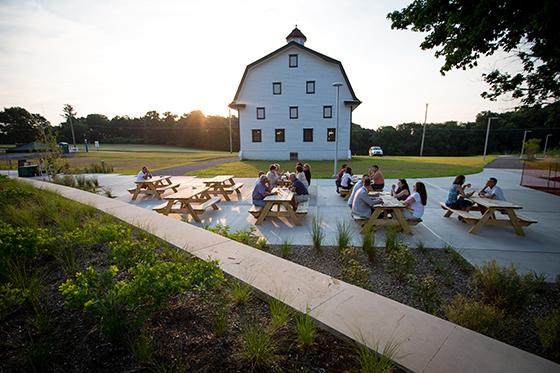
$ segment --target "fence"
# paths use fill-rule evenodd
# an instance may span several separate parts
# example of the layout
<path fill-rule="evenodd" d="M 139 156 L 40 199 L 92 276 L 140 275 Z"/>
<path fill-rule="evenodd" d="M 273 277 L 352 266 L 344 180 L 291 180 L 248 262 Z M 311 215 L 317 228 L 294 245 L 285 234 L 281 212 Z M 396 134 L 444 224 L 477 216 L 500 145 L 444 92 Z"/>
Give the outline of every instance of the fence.
<path fill-rule="evenodd" d="M 525 161 L 523 164 L 523 170 L 520 185 L 550 193 L 557 195 L 560 195 L 560 162 L 538 161 Z"/>

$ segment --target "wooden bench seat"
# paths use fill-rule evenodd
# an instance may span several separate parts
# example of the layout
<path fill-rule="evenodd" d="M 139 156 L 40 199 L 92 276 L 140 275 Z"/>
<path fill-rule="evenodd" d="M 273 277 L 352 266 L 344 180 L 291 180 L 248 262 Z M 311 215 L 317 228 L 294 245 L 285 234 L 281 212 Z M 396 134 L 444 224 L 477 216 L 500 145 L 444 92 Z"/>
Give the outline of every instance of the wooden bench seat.
<path fill-rule="evenodd" d="M 160 213 L 164 211 L 168 204 L 168 202 L 167 201 L 163 203 L 153 207 L 152 210 L 157 211 L 155 212 L 160 212 Z"/>
<path fill-rule="evenodd" d="M 192 204 L 192 206 L 193 210 L 198 211 L 205 211 L 208 207 L 212 206 L 213 208 L 217 210 L 219 208 L 215 205 L 219 202 L 220 202 L 220 198 L 218 197 L 212 197 L 212 198 L 199 204 Z"/>
<path fill-rule="evenodd" d="M 180 183 L 176 183 L 178 184 L 173 184 L 160 187 L 159 187 L 156 189 L 158 193 L 162 193 L 169 189 L 171 189 L 175 192 L 177 192 L 177 189 L 180 185 Z"/>
<path fill-rule="evenodd" d="M 471 223 L 476 223 L 482 217 L 470 213 L 470 212 L 462 210 L 453 209 L 449 207 L 442 202 L 440 202 L 440 206 L 447 212 L 444 215 L 444 217 L 449 217 L 453 214 L 457 214 L 460 218 L 464 219 L 466 222 Z"/>
<path fill-rule="evenodd" d="M 136 190 L 136 188 L 131 188 L 129 189 L 126 190 L 131 194 L 135 194 L 134 193 Z"/>
<path fill-rule="evenodd" d="M 228 192 L 229 193 L 237 192 L 242 188 L 244 184 L 242 183 L 236 183 L 235 185 L 229 186 L 225 188 L 224 187 L 224 191 Z"/>
<path fill-rule="evenodd" d="M 347 197 L 351 194 L 352 190 L 353 189 L 348 189 L 340 187 L 339 189 L 339 193 L 341 197 Z"/>
<path fill-rule="evenodd" d="M 260 206 L 252 205 L 250 209 L 249 208 L 249 213 L 253 215 L 256 219 L 258 217 L 260 213 L 263 208 L 263 207 Z"/>
<path fill-rule="evenodd" d="M 305 202 L 300 202 L 298 205 L 296 212 L 296 214 L 307 214 L 308 212 L 309 202 L 307 201 Z"/>

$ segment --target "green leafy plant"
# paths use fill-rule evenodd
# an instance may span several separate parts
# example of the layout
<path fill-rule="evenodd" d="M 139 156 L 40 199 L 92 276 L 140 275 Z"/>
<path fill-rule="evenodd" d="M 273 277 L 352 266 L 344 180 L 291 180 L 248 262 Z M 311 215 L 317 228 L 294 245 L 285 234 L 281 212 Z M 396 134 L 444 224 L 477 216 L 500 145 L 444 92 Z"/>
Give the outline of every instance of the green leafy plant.
<path fill-rule="evenodd" d="M 381 353 L 379 353 L 369 348 L 363 343 L 358 346 L 356 357 L 360 367 L 360 372 L 365 373 L 389 373 L 393 371 L 394 364 L 392 360 L 396 357 L 398 351 L 399 345 L 391 341 L 386 343 Z M 376 350 L 379 350 L 379 344 L 376 344 Z"/>
<path fill-rule="evenodd" d="M 414 286 L 414 294 L 418 300 L 419 299 L 423 306 L 426 311 L 430 313 L 434 313 L 440 307 L 441 301 L 438 290 L 438 284 L 435 278 L 431 275 L 427 275 L 419 282 Z"/>
<path fill-rule="evenodd" d="M 262 250 L 266 249 L 267 245 L 267 242 L 266 238 L 262 237 L 261 237 L 256 241 L 255 246 L 256 249 Z"/>
<path fill-rule="evenodd" d="M 278 348 L 273 338 L 271 331 L 257 323 L 253 323 L 253 324 L 246 326 L 242 333 L 241 337 L 240 354 L 243 360 L 244 360 L 249 364 L 251 369 L 272 367 L 274 365 L 276 358 L 276 353 Z"/>
<path fill-rule="evenodd" d="M 322 243 L 325 237 L 325 233 L 320 219 L 317 219 L 317 217 L 313 217 L 311 228 L 312 247 L 316 250 L 320 250 L 321 249 Z"/>
<path fill-rule="evenodd" d="M 214 332 L 217 336 L 221 336 L 225 334 L 228 328 L 228 315 L 230 311 L 230 306 L 229 302 L 225 301 L 220 305 L 216 314 L 213 327 L 214 327 Z"/>
<path fill-rule="evenodd" d="M 238 305 L 248 303 L 252 296 L 252 288 L 248 285 L 240 281 L 235 281 L 235 280 L 231 282 L 229 288 L 229 292 L 231 297 L 234 304 Z"/>
<path fill-rule="evenodd" d="M 364 229 L 363 234 L 362 245 L 362 249 L 367 256 L 369 261 L 373 263 L 375 260 L 377 255 L 377 251 L 375 247 L 375 233 L 369 225 Z"/>
<path fill-rule="evenodd" d="M 149 364 L 153 362 L 153 339 L 145 333 L 141 332 L 130 337 L 128 342 L 129 348 L 136 360 L 140 363 L 145 364 Z"/>
<path fill-rule="evenodd" d="M 290 317 L 291 313 L 289 306 L 282 302 L 274 298 L 273 298 L 268 302 L 271 316 L 271 327 L 276 330 L 286 325 Z"/>
<path fill-rule="evenodd" d="M 398 229 L 396 226 L 390 226 L 385 229 L 385 246 L 386 250 L 388 253 L 392 251 L 398 247 L 399 240 L 399 236 Z"/>
<path fill-rule="evenodd" d="M 23 304 L 28 299 L 29 295 L 29 290 L 13 287 L 12 283 L 5 283 L 0 286 L 0 318 L 5 316 L 12 311 Z"/>
<path fill-rule="evenodd" d="M 417 243 L 417 248 L 418 252 L 419 252 L 424 255 L 428 255 L 429 252 L 425 246 L 424 242 L 419 240 Z"/>
<path fill-rule="evenodd" d="M 361 264 L 357 259 L 357 254 L 355 250 L 348 248 L 341 251 L 339 255 L 342 265 L 341 274 L 343 281 L 347 282 L 365 289 L 370 289 L 371 285 L 369 279 L 370 274 L 368 269 Z"/>
<path fill-rule="evenodd" d="M 337 224 L 337 238 L 336 236 L 338 251 L 342 250 L 348 247 L 351 241 L 351 232 L 350 227 L 347 223 L 346 221 L 338 221 Z"/>
<path fill-rule="evenodd" d="M 404 244 L 398 244 L 395 248 L 388 252 L 387 256 L 388 264 L 388 271 L 392 273 L 398 277 L 396 278 L 402 279 L 408 274 L 412 271 L 413 265 L 413 257 L 411 252 L 409 248 Z"/>
<path fill-rule="evenodd" d="M 498 308 L 496 306 L 472 300 L 470 300 L 460 295 L 455 298 L 451 304 L 445 307 L 446 316 L 449 321 L 491 337 L 503 340 L 508 340 L 516 333 L 518 326 L 516 322 L 512 317 L 507 315 L 505 311 Z"/>
<path fill-rule="evenodd" d="M 541 318 L 535 320 L 539 336 L 539 338 L 544 349 L 550 356 L 556 360 L 560 360 L 560 310 L 557 309 L 548 316 Z"/>
<path fill-rule="evenodd" d="M 305 349 L 309 348 L 313 344 L 315 340 L 316 334 L 316 328 L 315 324 L 313 320 L 308 313 L 300 314 L 296 316 L 295 324 L 295 328 L 299 345 Z"/>
<path fill-rule="evenodd" d="M 284 239 L 281 244 L 280 247 L 280 254 L 282 258 L 287 258 L 289 255 L 291 251 L 291 245 L 288 239 Z"/>

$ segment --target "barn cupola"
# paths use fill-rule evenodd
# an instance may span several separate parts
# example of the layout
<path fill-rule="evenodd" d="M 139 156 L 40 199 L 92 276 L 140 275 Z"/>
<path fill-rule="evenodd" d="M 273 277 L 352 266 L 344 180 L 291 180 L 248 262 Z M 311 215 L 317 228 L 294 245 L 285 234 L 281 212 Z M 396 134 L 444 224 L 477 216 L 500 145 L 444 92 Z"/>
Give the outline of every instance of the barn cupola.
<path fill-rule="evenodd" d="M 286 38 L 287 42 L 289 43 L 293 41 L 294 41 L 302 45 L 304 45 L 304 44 L 307 39 L 303 33 L 298 29 L 296 24 L 296 26 Z"/>

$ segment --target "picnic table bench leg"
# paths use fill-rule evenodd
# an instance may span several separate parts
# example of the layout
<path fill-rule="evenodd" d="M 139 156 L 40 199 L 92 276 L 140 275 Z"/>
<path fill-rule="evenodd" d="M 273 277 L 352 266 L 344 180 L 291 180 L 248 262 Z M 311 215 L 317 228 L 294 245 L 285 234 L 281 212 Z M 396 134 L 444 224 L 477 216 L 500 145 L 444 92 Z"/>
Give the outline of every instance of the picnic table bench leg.
<path fill-rule="evenodd" d="M 171 211 L 173 204 L 174 206 L 175 201 L 173 200 L 169 200 L 167 204 L 162 212 L 163 215 L 167 216 Z"/>
<path fill-rule="evenodd" d="M 132 197 L 132 200 L 136 200 L 136 199 L 138 196 L 141 190 L 141 184 L 137 184 L 137 185 Z"/>
<path fill-rule="evenodd" d="M 514 229 L 517 235 L 521 236 L 525 235 L 518 218 L 514 210 L 510 209 L 506 209 L 505 211 L 508 216 L 509 216 L 510 222 Z"/>
<path fill-rule="evenodd" d="M 477 232 L 491 217 L 492 216 L 492 212 L 491 209 L 488 209 L 483 215 L 481 219 L 469 230 L 469 233 L 473 234 Z"/>
<path fill-rule="evenodd" d="M 445 212 L 444 217 L 448 218 L 449 217 L 453 214 L 453 211 L 449 210 L 446 210 L 446 214 Z"/>
<path fill-rule="evenodd" d="M 299 225 L 301 224 L 291 204 L 292 203 L 286 202 L 288 203 L 283 203 L 287 211 L 287 214 L 290 220 L 292 220 L 295 225 Z"/>
<path fill-rule="evenodd" d="M 266 217 L 273 206 L 273 204 L 268 202 L 267 201 L 263 209 L 261 210 L 256 222 L 255 221 L 255 225 L 258 225 L 262 223 Z"/>
<path fill-rule="evenodd" d="M 227 192 L 225 190 L 223 185 L 221 185 L 217 188 L 219 188 L 219 193 L 221 193 L 224 197 L 226 201 L 230 201 L 230 199 Z"/>
<path fill-rule="evenodd" d="M 393 209 L 393 214 L 396 218 L 404 233 L 408 234 L 412 234 L 412 232 L 408 223 L 403 214 L 402 209 Z"/>
<path fill-rule="evenodd" d="M 190 204 L 191 203 L 185 203 L 185 205 L 184 205 L 187 211 L 187 213 L 191 215 L 194 220 L 198 223 L 201 223 L 201 221 L 197 213 L 193 209 Z"/>

